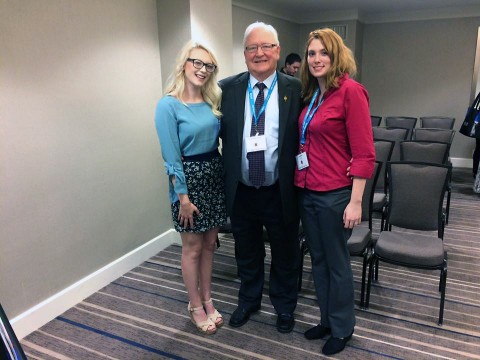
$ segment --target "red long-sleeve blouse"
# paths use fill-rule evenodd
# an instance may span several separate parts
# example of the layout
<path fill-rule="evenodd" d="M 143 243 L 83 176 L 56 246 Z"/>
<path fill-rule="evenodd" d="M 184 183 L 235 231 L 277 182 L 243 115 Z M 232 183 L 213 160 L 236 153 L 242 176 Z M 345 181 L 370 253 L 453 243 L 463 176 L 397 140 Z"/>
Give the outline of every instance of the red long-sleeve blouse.
<path fill-rule="evenodd" d="M 351 79 L 346 73 L 339 81 L 339 88 L 332 88 L 326 92 L 323 102 L 317 110 L 308 127 L 306 134 L 306 141 L 304 147 L 300 146 L 299 153 L 305 150 L 310 167 L 300 170 L 296 169 L 294 183 L 298 187 L 316 191 L 329 191 L 353 185 L 352 180 L 347 174 L 347 167 L 351 166 L 350 175 L 362 178 L 370 178 L 373 173 L 375 158 L 375 153 L 369 107 L 369 100 L 367 91 L 362 85 Z M 301 137 L 302 126 L 308 106 L 305 106 L 299 118 L 299 128 Z"/>

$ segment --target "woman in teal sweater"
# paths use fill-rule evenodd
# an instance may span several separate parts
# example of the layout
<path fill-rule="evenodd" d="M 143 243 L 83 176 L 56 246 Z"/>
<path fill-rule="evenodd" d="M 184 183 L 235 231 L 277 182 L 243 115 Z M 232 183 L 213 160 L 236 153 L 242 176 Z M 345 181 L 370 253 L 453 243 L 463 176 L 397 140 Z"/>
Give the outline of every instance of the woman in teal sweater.
<path fill-rule="evenodd" d="M 209 334 L 215 333 L 217 328 L 223 324 L 223 318 L 213 305 L 211 297 L 211 278 L 214 253 L 219 227 L 226 222 L 226 215 L 222 163 L 218 150 L 219 140 L 220 113 L 219 108 L 221 91 L 217 84 L 216 75 L 218 71 L 217 62 L 213 54 L 205 46 L 190 41 L 182 49 L 174 71 L 166 86 L 165 96 L 159 101 L 156 110 L 155 122 L 167 174 L 169 178 L 169 196 L 175 230 L 180 233 L 182 241 L 182 274 L 189 298 L 188 310 L 192 321 L 200 331 Z"/>

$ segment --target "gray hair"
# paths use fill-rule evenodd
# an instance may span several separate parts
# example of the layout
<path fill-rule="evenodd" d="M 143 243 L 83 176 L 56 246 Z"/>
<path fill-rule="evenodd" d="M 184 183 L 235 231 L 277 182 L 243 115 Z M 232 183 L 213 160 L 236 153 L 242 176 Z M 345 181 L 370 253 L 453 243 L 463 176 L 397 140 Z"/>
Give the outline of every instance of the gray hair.
<path fill-rule="evenodd" d="M 258 22 L 257 20 L 257 22 L 250 24 L 246 29 L 244 34 L 243 43 L 244 48 L 246 45 L 246 40 L 253 30 L 258 29 L 262 29 L 269 32 L 274 35 L 275 42 L 278 46 L 279 45 L 278 34 L 275 28 L 271 25 L 267 24 L 263 22 Z"/>

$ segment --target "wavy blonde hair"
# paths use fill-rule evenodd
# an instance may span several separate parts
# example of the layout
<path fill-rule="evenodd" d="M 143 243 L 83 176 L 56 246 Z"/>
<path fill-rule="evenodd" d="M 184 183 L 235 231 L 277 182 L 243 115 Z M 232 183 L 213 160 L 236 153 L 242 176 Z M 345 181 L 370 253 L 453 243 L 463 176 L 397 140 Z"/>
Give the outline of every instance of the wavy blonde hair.
<path fill-rule="evenodd" d="M 219 109 L 221 100 L 221 90 L 217 83 L 218 63 L 212 51 L 202 44 L 191 40 L 186 43 L 179 53 L 173 73 L 168 78 L 164 94 L 175 97 L 181 101 L 186 105 L 182 100 L 182 96 L 184 91 L 185 85 L 184 67 L 193 49 L 201 49 L 207 52 L 211 58 L 213 63 L 216 67 L 215 71 L 210 75 L 205 85 L 201 88 L 201 92 L 204 99 L 211 107 L 215 116 L 219 117 L 222 115 Z"/>
<path fill-rule="evenodd" d="M 327 51 L 331 62 L 331 67 L 326 76 L 326 89 L 335 88 L 339 88 L 338 79 L 346 73 L 352 76 L 356 75 L 357 69 L 354 57 L 352 52 L 344 43 L 341 37 L 331 29 L 327 28 L 323 28 L 310 32 L 305 48 L 304 60 L 301 66 L 301 78 L 304 97 L 304 102 L 309 102 L 313 96 L 313 94 L 318 87 L 318 80 L 309 72 L 308 57 L 308 48 L 311 42 L 316 39 L 320 40 Z"/>

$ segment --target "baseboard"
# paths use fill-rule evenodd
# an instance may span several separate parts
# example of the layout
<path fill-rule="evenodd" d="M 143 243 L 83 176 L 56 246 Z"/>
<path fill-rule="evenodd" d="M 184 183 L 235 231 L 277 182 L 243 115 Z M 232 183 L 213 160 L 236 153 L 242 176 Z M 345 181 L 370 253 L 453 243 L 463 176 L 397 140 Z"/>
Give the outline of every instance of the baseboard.
<path fill-rule="evenodd" d="M 463 158 L 450 158 L 452 165 L 455 168 L 470 168 L 470 170 L 473 166 L 473 159 Z"/>
<path fill-rule="evenodd" d="M 128 253 L 123 256 L 66 288 L 17 316 L 10 321 L 13 328 L 18 339 L 21 339 L 50 321 L 94 293 L 156 254 L 172 243 L 180 243 L 180 238 L 177 232 L 171 229 Z"/>

